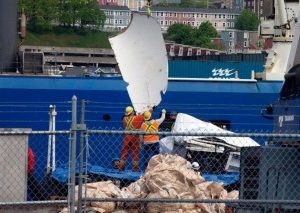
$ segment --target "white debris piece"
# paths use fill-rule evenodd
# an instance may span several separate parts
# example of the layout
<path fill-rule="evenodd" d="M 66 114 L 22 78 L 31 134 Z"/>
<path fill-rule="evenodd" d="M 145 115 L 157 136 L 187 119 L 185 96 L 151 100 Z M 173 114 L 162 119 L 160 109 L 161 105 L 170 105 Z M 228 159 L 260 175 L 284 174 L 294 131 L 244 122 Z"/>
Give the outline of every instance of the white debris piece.
<path fill-rule="evenodd" d="M 127 89 L 134 109 L 138 112 L 142 112 L 148 109 L 149 106 L 157 106 L 161 101 L 161 92 L 165 93 L 167 88 L 168 76 L 168 59 L 164 41 L 159 24 L 155 18 L 133 12 L 131 22 L 126 30 L 120 34 L 109 39 L 121 72 L 124 81 L 128 83 Z"/>
<path fill-rule="evenodd" d="M 203 121 L 187 114 L 181 113 L 180 112 L 177 116 L 174 126 L 171 131 L 174 133 L 182 132 L 187 133 L 210 133 L 233 134 L 235 133 L 221 128 L 211 123 Z M 221 140 L 222 140 L 226 143 L 235 147 L 246 147 L 259 146 L 259 144 L 255 141 L 249 137 L 220 137 L 218 136 L 214 138 L 217 138 Z M 203 138 L 208 136 L 176 136 L 175 135 L 174 140 L 178 142 L 186 141 L 198 138 Z"/>

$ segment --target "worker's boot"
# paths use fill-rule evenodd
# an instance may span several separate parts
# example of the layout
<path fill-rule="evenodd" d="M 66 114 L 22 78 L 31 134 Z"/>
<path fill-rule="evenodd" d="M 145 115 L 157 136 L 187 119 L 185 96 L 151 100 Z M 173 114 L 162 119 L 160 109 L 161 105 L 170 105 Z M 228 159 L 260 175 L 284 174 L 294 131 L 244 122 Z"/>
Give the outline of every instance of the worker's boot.
<path fill-rule="evenodd" d="M 123 171 L 125 168 L 125 161 L 123 160 L 119 160 L 117 163 L 117 168 L 119 171 Z"/>
<path fill-rule="evenodd" d="M 139 161 L 134 161 L 133 160 L 132 171 L 137 172 L 139 169 Z"/>

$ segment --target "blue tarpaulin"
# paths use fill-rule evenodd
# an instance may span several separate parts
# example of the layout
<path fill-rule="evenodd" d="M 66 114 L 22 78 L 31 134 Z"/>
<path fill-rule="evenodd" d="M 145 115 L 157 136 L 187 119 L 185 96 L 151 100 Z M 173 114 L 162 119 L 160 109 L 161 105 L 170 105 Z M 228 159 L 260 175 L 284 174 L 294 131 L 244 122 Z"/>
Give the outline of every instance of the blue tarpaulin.
<path fill-rule="evenodd" d="M 135 181 L 139 179 L 142 175 L 143 173 L 142 171 L 138 172 L 134 172 L 130 170 L 119 171 L 115 169 L 100 167 L 102 166 L 97 166 L 93 165 L 88 167 L 87 170 L 88 173 L 91 174 L 104 176 L 108 178 L 115 179 L 122 179 L 131 181 Z M 202 175 L 206 181 L 222 182 L 225 186 L 237 182 L 239 179 L 239 173 L 229 172 L 220 174 L 207 173 L 203 173 Z M 52 178 L 59 182 L 63 184 L 67 182 L 68 178 L 68 169 L 66 168 L 56 168 L 56 169 L 51 175 Z M 78 173 L 78 169 L 76 169 L 77 174 Z"/>
<path fill-rule="evenodd" d="M 204 173 L 202 174 L 203 178 L 207 181 L 211 181 L 224 183 L 225 186 L 228 185 L 235 183 L 239 180 L 239 173 L 237 172 L 228 172 L 220 174 Z"/>

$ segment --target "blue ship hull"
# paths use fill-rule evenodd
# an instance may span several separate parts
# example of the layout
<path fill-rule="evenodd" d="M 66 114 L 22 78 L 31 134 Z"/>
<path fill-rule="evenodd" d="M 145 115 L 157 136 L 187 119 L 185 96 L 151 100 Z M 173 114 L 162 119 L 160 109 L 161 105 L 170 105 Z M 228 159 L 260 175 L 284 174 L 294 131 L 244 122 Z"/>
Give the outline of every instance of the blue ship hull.
<path fill-rule="evenodd" d="M 70 129 L 71 123 L 71 99 L 74 94 L 79 100 L 83 99 L 88 100 L 85 117 L 88 129 L 121 128 L 121 119 L 123 115 L 124 108 L 131 103 L 126 88 L 126 84 L 121 78 L 83 78 L 27 77 L 0 76 L 0 127 L 5 128 L 30 128 L 34 130 L 48 130 L 49 120 L 48 110 L 50 104 L 55 105 L 58 114 L 56 118 L 56 130 L 63 130 Z M 162 102 L 157 108 L 154 116 L 157 116 L 163 107 L 168 111 L 175 111 L 189 114 L 200 119 L 208 121 L 225 121 L 229 123 L 231 131 L 272 131 L 272 120 L 262 116 L 261 111 L 267 105 L 277 100 L 282 83 L 281 81 L 236 82 L 226 81 L 187 81 L 179 80 L 169 82 L 166 94 L 162 96 Z M 91 153 L 91 164 L 106 167 L 111 164 L 112 160 L 119 157 L 122 138 L 117 136 L 111 141 L 101 139 L 101 136 L 91 136 L 89 142 L 91 147 L 97 147 L 97 153 Z M 35 152 L 38 160 L 36 172 L 40 178 L 44 175 L 46 166 L 47 139 L 46 135 L 38 140 L 32 136 L 30 140 L 30 145 Z M 57 136 L 57 161 L 62 165 L 66 165 L 68 161 L 68 137 Z M 101 158 L 106 152 L 105 159 Z"/>
<path fill-rule="evenodd" d="M 124 108 L 131 103 L 126 88 L 126 84 L 121 78 L 77 78 L 33 77 L 24 77 L 0 76 L 0 125 L 3 127 L 15 127 L 31 128 L 34 130 L 44 130 L 48 128 L 48 115 L 47 111 L 50 104 L 57 106 L 57 130 L 70 128 L 71 112 L 70 114 L 71 106 L 70 102 L 73 95 L 77 96 L 78 100 L 84 99 L 88 101 L 86 118 L 88 127 L 120 127 Z M 272 123 L 267 119 L 261 116 L 261 110 L 268 104 L 272 103 L 277 100 L 282 85 L 282 81 L 263 81 L 251 82 L 243 81 L 239 82 L 233 81 L 208 81 L 170 80 L 166 94 L 162 95 L 162 101 L 157 110 L 164 108 L 168 111 L 175 111 L 189 114 L 203 120 L 209 121 L 220 120 L 226 120 L 230 121 L 230 126 L 232 130 L 270 130 Z M 108 121 L 103 119 L 104 114 L 112 118 Z M 94 107 L 93 111 L 88 108 Z M 270 123 L 270 127 L 265 125 Z"/>

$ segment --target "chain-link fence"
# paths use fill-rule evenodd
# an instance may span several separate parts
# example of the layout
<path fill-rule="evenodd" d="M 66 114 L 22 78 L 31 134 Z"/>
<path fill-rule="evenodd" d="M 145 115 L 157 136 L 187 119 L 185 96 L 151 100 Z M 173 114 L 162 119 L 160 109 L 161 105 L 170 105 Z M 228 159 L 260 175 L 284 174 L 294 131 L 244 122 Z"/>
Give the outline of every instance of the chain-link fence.
<path fill-rule="evenodd" d="M 160 127 L 169 126 L 156 132 L 145 130 L 120 130 L 120 125 L 115 129 L 111 127 L 105 129 L 87 128 L 85 120 L 85 106 L 83 101 L 78 114 L 76 97 L 72 103 L 72 119 L 70 130 L 33 131 L 29 129 L 1 129 L 0 134 L 1 147 L 0 152 L 0 173 L 2 184 L 0 196 L 0 212 L 11 208 L 13 213 L 22 208 L 21 212 L 30 209 L 43 206 L 59 212 L 207 212 L 300 212 L 300 187 L 299 183 L 300 165 L 300 149 L 298 145 L 300 133 L 268 133 L 246 132 L 233 133 L 210 123 L 195 119 L 187 115 L 177 114 L 173 123 L 168 124 L 162 123 Z"/>

